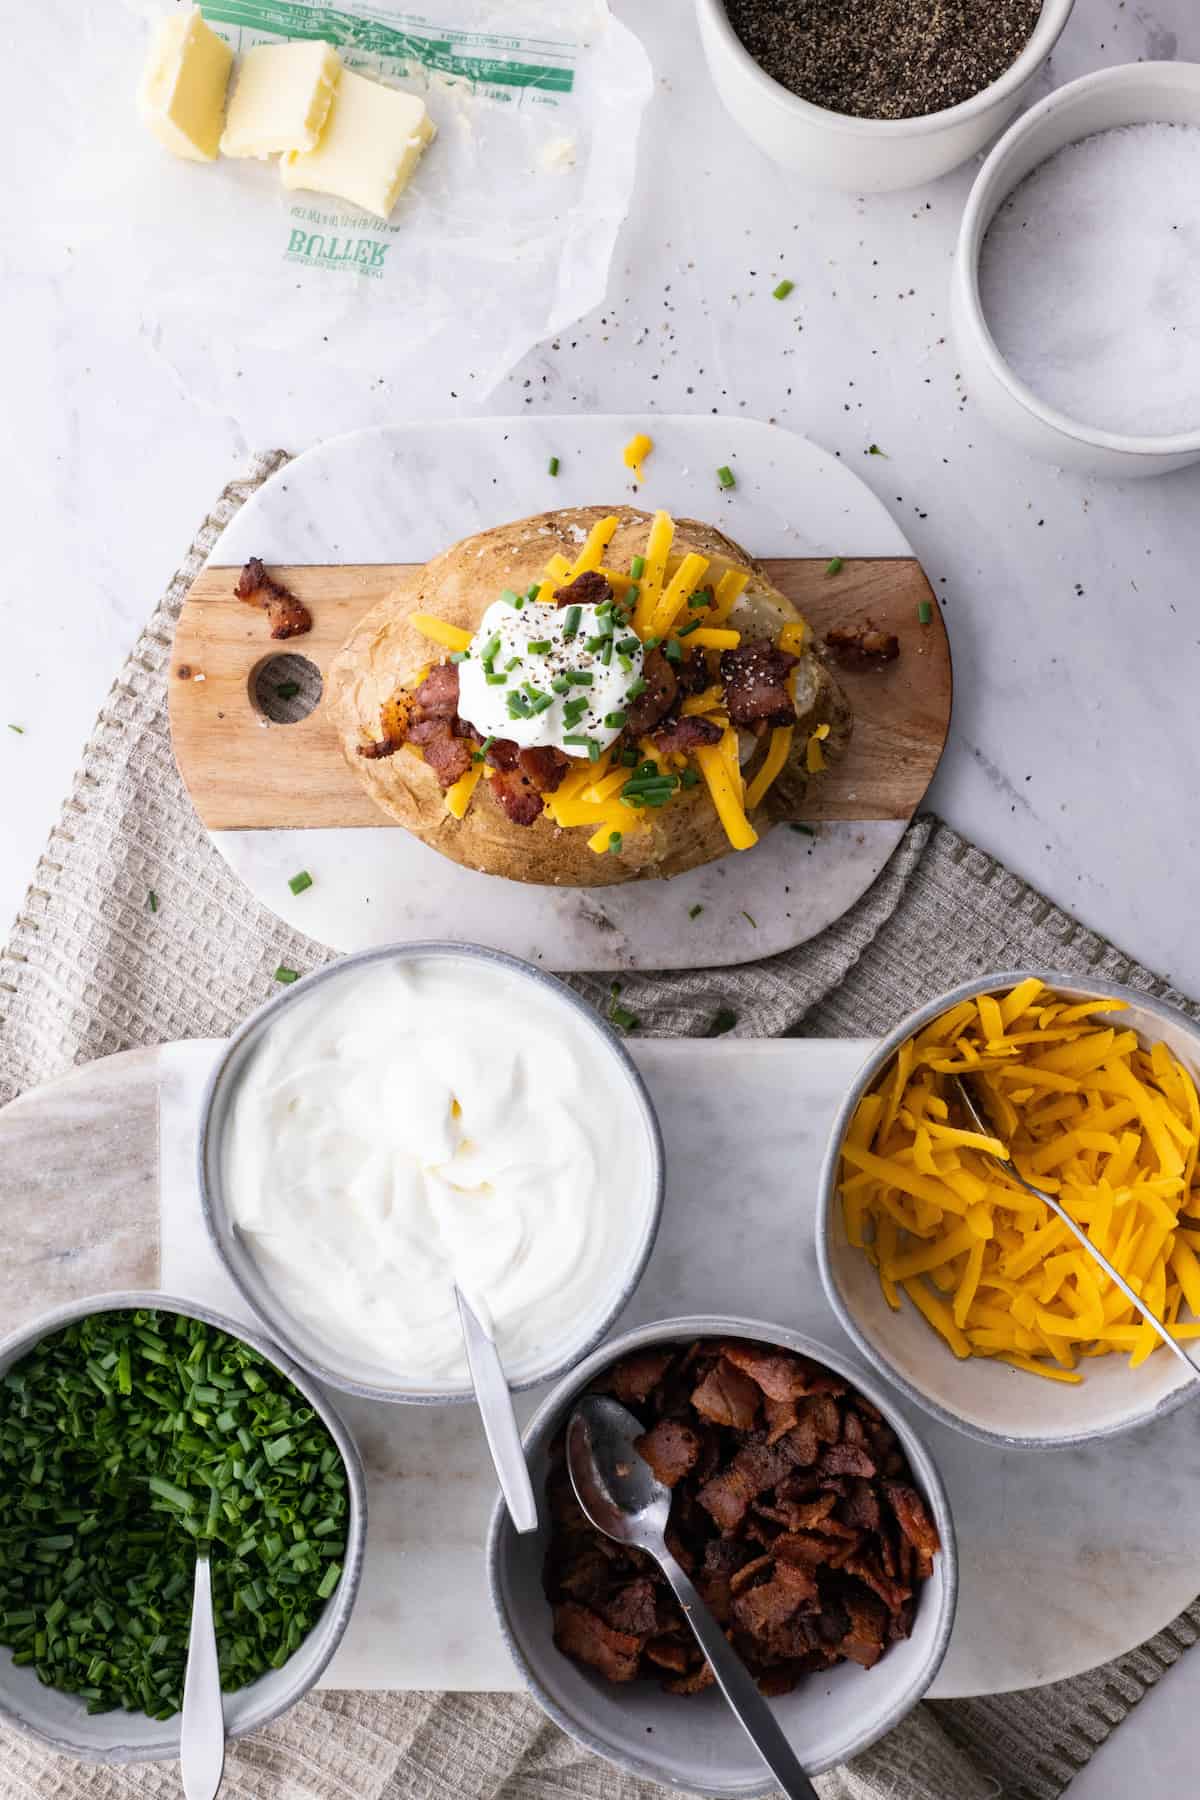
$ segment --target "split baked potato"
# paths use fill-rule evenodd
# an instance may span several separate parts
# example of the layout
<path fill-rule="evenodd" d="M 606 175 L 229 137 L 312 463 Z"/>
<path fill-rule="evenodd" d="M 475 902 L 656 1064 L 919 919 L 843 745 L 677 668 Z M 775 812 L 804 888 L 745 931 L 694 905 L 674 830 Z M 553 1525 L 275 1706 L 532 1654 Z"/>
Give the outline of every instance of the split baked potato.
<path fill-rule="evenodd" d="M 796 817 L 809 782 L 844 749 L 851 729 L 850 708 L 798 612 L 746 552 L 712 525 L 640 511 L 592 507 L 540 514 L 474 535 L 437 556 L 361 620 L 339 652 L 326 677 L 327 702 L 350 766 L 384 810 L 431 847 L 473 869 L 537 884 L 588 886 L 674 875 L 752 845 L 777 820 Z M 481 633 L 485 615 L 494 623 L 498 596 L 533 619 L 584 617 L 574 664 L 500 658 L 498 633 Z M 478 708 L 494 715 L 503 702 L 523 745 L 459 712 L 459 686 L 469 659 Z M 630 674 L 616 711 L 581 721 L 592 666 L 608 693 L 618 664 Z M 549 636 L 527 645 L 544 657 Z"/>

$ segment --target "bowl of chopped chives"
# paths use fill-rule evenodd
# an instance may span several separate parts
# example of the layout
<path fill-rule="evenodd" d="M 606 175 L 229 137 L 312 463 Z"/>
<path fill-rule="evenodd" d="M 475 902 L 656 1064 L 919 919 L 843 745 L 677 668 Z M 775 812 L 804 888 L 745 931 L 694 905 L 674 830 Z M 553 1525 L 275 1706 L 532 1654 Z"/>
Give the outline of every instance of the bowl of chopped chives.
<path fill-rule="evenodd" d="M 917 1010 L 876 1047 L 850 1089 L 834 1124 L 821 1176 L 816 1225 L 818 1263 L 828 1299 L 859 1350 L 925 1411 L 977 1439 L 1008 1448 L 1053 1448 L 1104 1439 L 1148 1423 L 1197 1395 L 1197 1385 L 1065 1224 L 1000 1170 L 992 1155 L 1006 1151 L 1025 1180 L 1054 1195 L 1099 1250 L 1187 1347 L 1200 1337 L 1200 1025 L 1149 994 L 1048 972 L 1018 971 L 977 977 Z M 982 1138 L 963 1112 L 952 1082 L 961 1073 L 995 1138 Z"/>
<path fill-rule="evenodd" d="M 111 1764 L 177 1758 L 196 1543 L 209 1544 L 227 1736 L 237 1737 L 264 1726 L 299 1700 L 317 1682 L 344 1634 L 358 1588 L 367 1525 L 363 1469 L 352 1438 L 318 1386 L 261 1336 L 204 1307 L 159 1294 L 122 1293 L 88 1298 L 46 1316 L 0 1342 L 0 1719 L 70 1756 Z"/>

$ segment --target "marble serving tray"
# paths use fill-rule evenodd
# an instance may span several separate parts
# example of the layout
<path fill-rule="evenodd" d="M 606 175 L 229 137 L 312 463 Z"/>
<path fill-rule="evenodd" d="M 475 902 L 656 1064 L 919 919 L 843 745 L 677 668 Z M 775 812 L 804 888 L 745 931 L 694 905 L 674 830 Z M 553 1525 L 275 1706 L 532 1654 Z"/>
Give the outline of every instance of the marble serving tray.
<path fill-rule="evenodd" d="M 709 967 L 762 958 L 814 937 L 856 901 L 884 867 L 931 775 L 948 726 L 949 680 L 944 628 L 936 610 L 923 640 L 914 600 L 901 630 L 903 679 L 914 687 L 918 711 L 896 735 L 894 756 L 924 772 L 904 810 L 856 808 L 819 824 L 815 838 L 778 828 L 754 849 L 671 880 L 597 889 L 554 889 L 501 880 L 459 867 L 385 820 L 364 827 L 358 793 L 332 826 L 317 806 L 307 826 L 238 828 L 208 787 L 205 768 L 220 763 L 219 733 L 230 733 L 228 770 L 245 767 L 247 787 L 254 789 L 254 753 L 281 759 L 289 725 L 258 715 L 250 755 L 234 727 L 261 669 L 281 652 L 304 655 L 305 637 L 272 646 L 258 614 L 246 614 L 245 662 L 234 712 L 218 700 L 220 652 L 211 642 L 214 684 L 206 688 L 206 622 L 197 603 L 185 607 L 171 682 L 171 710 L 179 763 L 213 843 L 260 901 L 296 929 L 344 953 L 396 940 L 445 937 L 447 919 L 459 935 L 561 971 L 691 967 L 698 952 Z M 623 503 L 711 520 L 762 559 L 894 559 L 906 585 L 915 574 L 922 596 L 929 592 L 907 540 L 880 501 L 838 459 L 791 432 L 743 418 L 597 416 L 477 420 L 382 427 L 329 440 L 298 457 L 246 501 L 208 559 L 219 589 L 252 554 L 277 567 L 343 568 L 351 596 L 363 565 L 419 564 L 458 539 L 489 526 L 550 508 Z M 656 439 L 643 487 L 635 488 L 621 461 L 622 445 L 643 429 Z M 703 949 L 683 927 L 695 904 L 706 912 Z M 323 777 L 319 768 L 296 775 L 302 792 L 314 792 Z M 303 868 L 314 884 L 293 896 L 288 879 Z M 735 472 L 736 487 L 722 490 L 715 471 L 726 464 Z M 559 458 L 559 476 L 548 475 L 550 457 Z"/>
<path fill-rule="evenodd" d="M 1065 1452 L 1012 1452 L 979 1445 L 898 1402 L 940 1463 L 955 1517 L 961 1558 L 959 1617 L 933 1696 L 950 1698 L 1045 1684 L 1118 1656 L 1154 1632 L 1194 1597 L 1199 1582 L 1194 1548 L 1179 1522 L 1191 1516 L 1200 1475 L 1200 1441 L 1191 1409 L 1117 1440 Z M 662 1123 L 669 1175 L 662 1230 L 643 1282 L 617 1326 L 707 1310 L 777 1322 L 827 1340 L 855 1358 L 820 1289 L 811 1238 L 818 1167 L 834 1112 L 869 1046 L 848 1040 L 633 1042 L 629 1045 L 648 1082 Z M 152 1285 L 250 1319 L 209 1246 L 200 1213 L 194 1163 L 199 1100 L 219 1043 L 196 1041 L 107 1058 L 28 1094 L 0 1113 L 0 1191 L 10 1235 L 0 1273 L 0 1309 L 11 1326 L 87 1292 Z M 370 1515 L 366 1570 L 355 1614 L 325 1684 L 336 1687 L 497 1690 L 519 1685 L 491 1616 L 481 1552 L 495 1488 L 481 1429 L 472 1408 L 387 1406 L 339 1397 L 367 1465 Z M 534 1410 L 541 1391 L 518 1398 L 523 1418 Z"/>

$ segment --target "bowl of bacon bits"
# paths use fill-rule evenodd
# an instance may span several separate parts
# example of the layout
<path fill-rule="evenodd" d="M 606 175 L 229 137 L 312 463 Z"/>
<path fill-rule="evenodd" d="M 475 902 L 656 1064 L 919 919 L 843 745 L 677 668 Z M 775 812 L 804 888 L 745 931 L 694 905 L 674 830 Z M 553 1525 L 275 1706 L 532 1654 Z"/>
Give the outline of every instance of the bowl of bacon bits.
<path fill-rule="evenodd" d="M 828 1298 L 859 1349 L 912 1399 L 949 1425 L 1004 1447 L 1056 1447 L 1110 1436 L 1163 1414 L 1195 1392 L 1190 1379 L 1137 1310 L 1052 1210 L 1005 1174 L 995 1157 L 1010 1159 L 1025 1180 L 1057 1199 L 1111 1264 L 1185 1344 L 1200 1337 L 1200 1028 L 1183 1014 L 1144 993 L 1037 971 L 982 976 L 924 1007 L 879 1044 L 853 1085 L 835 1124 L 823 1172 L 817 1222 L 817 1253 Z M 965 1114 L 957 1081 L 965 1081 L 987 1133 Z"/>
<path fill-rule="evenodd" d="M 730 1711 L 665 1579 L 644 1552 L 612 1542 L 590 1526 L 575 1496 L 565 1458 L 565 1426 L 583 1393 L 611 1394 L 644 1424 L 635 1449 L 672 1493 L 667 1541 L 756 1679 L 806 1770 L 819 1772 L 864 1749 L 894 1726 L 929 1688 L 944 1655 L 954 1616 L 957 1576 L 953 1529 L 942 1483 L 927 1451 L 883 1390 L 838 1352 L 779 1326 L 695 1316 L 640 1327 L 594 1353 L 551 1394 L 529 1426 L 525 1441 L 540 1511 L 539 1533 L 519 1538 L 501 1506 L 493 1515 L 488 1554 L 493 1600 L 509 1649 L 538 1703 L 577 1741 L 638 1776 L 717 1796 L 753 1796 L 774 1787 Z"/>

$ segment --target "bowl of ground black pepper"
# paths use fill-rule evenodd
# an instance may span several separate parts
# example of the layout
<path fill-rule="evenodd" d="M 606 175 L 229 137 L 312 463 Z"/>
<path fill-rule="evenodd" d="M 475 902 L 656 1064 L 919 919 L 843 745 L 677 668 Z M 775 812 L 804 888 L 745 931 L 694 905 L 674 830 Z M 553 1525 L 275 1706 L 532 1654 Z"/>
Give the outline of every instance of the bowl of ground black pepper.
<path fill-rule="evenodd" d="M 904 189 L 940 177 L 985 147 L 1016 111 L 1068 21 L 1074 0 L 696 0 L 700 32 L 715 85 L 726 108 L 757 145 L 777 162 L 800 172 L 814 185 L 858 192 Z"/>

